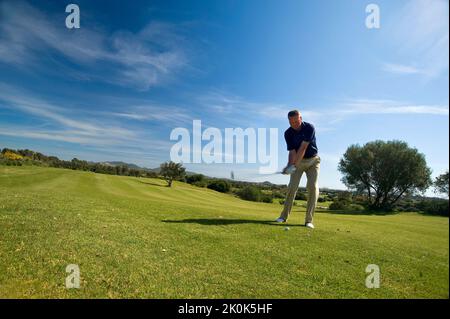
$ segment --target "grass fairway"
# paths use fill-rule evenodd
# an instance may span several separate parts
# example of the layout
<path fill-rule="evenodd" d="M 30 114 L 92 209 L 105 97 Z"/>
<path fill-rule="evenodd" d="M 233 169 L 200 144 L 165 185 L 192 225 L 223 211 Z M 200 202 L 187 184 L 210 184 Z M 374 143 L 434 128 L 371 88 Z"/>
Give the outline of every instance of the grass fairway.
<path fill-rule="evenodd" d="M 383 216 L 362 216 L 317 212 L 315 218 L 316 229 L 312 231 L 302 226 L 305 208 L 295 207 L 286 232 L 285 226 L 269 222 L 278 216 L 282 205 L 248 202 L 225 194 L 176 182 L 169 189 L 162 180 L 106 175 L 52 168 L 0 166 L 0 298 L 7 298 L 229 298 L 449 298 L 449 218 L 424 216 L 413 213 Z M 69 263 L 79 265 L 81 273 L 81 289 L 65 289 L 66 267 Z M 381 288 L 368 290 L 365 285 L 367 264 L 377 264 L 381 271 Z"/>

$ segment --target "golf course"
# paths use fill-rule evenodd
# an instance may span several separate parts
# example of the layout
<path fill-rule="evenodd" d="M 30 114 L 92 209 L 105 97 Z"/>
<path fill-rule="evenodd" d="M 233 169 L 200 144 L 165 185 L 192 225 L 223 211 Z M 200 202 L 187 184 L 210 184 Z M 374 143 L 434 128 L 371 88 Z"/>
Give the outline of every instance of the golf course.
<path fill-rule="evenodd" d="M 169 188 L 164 180 L 110 175 L 65 169 L 31 166 L 14 167 L 0 166 L 0 298 L 449 298 L 449 218 L 428 216 L 417 213 L 381 214 L 374 215 L 337 212 L 320 209 L 315 214 L 315 230 L 303 226 L 305 210 L 301 205 L 294 206 L 291 217 L 286 224 L 274 224 L 282 208 L 281 204 L 244 201 L 234 196 L 176 181 Z M 80 270 L 80 289 L 66 289 L 66 267 L 70 264 L 78 265 Z M 366 267 L 372 263 L 380 268 L 380 288 L 366 288 Z"/>

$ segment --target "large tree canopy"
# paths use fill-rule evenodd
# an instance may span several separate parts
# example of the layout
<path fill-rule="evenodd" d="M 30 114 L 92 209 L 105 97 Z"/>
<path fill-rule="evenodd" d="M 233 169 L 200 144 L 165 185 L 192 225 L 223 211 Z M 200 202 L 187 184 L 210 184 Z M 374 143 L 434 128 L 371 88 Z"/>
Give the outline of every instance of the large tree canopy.
<path fill-rule="evenodd" d="M 342 181 L 348 187 L 367 194 L 368 202 L 369 206 L 374 209 L 388 209 L 405 194 L 412 194 L 425 191 L 431 184 L 431 169 L 427 167 L 424 155 L 420 153 L 414 148 L 410 148 L 407 143 L 400 141 L 387 141 L 379 141 L 370 142 L 361 147 L 358 145 L 351 145 L 347 150 L 340 161 L 338 168 L 343 175 Z"/>

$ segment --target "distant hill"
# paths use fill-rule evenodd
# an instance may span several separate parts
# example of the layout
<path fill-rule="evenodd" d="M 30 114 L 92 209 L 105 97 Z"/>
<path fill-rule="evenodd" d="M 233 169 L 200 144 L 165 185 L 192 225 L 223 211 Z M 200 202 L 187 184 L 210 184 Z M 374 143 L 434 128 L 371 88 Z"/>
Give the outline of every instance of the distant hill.
<path fill-rule="evenodd" d="M 130 163 L 127 163 L 119 161 L 108 161 L 104 162 L 100 162 L 100 164 L 114 166 L 125 166 L 129 168 L 136 169 L 145 169 L 143 168 L 138 166 L 138 165 Z"/>
<path fill-rule="evenodd" d="M 143 171 L 153 172 L 159 174 L 160 172 L 160 167 L 152 168 L 150 168 L 142 167 L 132 163 L 128 163 L 120 161 L 106 161 L 104 162 L 100 162 L 100 164 L 112 166 L 124 166 L 129 168 L 132 169 L 145 170 Z M 192 175 L 199 174 L 199 173 L 188 171 L 186 171 L 186 175 Z"/>

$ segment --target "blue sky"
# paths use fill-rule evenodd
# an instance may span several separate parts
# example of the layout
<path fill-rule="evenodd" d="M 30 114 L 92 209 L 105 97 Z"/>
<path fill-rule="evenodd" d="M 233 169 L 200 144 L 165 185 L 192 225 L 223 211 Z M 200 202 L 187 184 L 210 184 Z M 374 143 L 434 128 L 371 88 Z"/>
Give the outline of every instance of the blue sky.
<path fill-rule="evenodd" d="M 65 159 L 78 158 L 95 161 L 120 160 L 152 168 L 169 159 L 170 149 L 175 142 L 170 140 L 170 132 L 177 127 L 192 129 L 192 120 L 199 119 L 205 127 L 230 128 L 278 128 L 278 165 L 280 170 L 288 160 L 282 133 L 289 126 L 285 114 L 294 107 L 303 112 L 303 119 L 314 124 L 317 130 L 317 142 L 322 160 L 320 183 L 321 187 L 344 188 L 336 164 L 349 145 L 377 140 L 401 139 L 424 154 L 434 177 L 448 169 L 449 146 L 448 0 L 392 1 L 131 1 L 21 1 L 0 0 L 0 147 L 28 148 Z M 189 170 L 220 177 L 229 177 L 232 170 L 237 179 L 288 183 L 288 176 L 258 174 L 258 164 L 206 164 L 185 164 Z M 65 28 L 65 6 L 70 3 L 78 3 L 81 13 L 81 29 Z M 380 7 L 381 29 L 367 29 L 365 6 L 374 2 Z"/>

